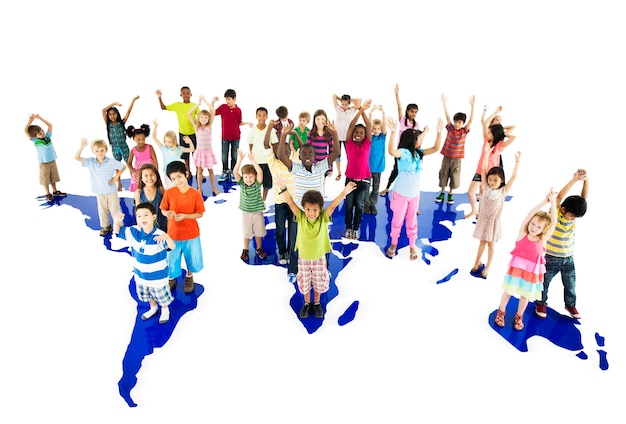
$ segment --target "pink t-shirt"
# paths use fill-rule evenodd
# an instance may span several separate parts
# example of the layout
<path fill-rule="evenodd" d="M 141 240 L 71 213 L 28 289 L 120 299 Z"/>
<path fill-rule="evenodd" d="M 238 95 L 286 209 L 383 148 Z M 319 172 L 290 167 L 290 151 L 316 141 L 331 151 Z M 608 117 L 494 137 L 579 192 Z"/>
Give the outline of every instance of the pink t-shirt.
<path fill-rule="evenodd" d="M 500 165 L 500 159 L 502 147 L 502 142 L 499 142 L 491 153 L 488 162 L 487 168 L 487 172 L 492 168 Z M 482 166 L 484 158 L 484 144 L 483 145 L 483 149 L 481 152 L 481 154 L 476 171 L 477 174 L 481 175 Z M 486 139 L 484 143 L 489 143 L 489 140 Z"/>
<path fill-rule="evenodd" d="M 346 178 L 355 179 L 366 179 L 371 177 L 371 174 L 369 164 L 369 159 L 371 143 L 370 139 L 365 138 L 358 146 L 353 139 L 347 140 L 345 146 L 347 158 L 347 162 L 345 174 Z"/>

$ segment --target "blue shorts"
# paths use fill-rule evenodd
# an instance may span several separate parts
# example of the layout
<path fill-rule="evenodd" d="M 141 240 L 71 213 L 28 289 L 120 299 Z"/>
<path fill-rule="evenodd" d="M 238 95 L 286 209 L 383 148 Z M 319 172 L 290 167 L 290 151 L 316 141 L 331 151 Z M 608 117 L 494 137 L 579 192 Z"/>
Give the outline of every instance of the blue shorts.
<path fill-rule="evenodd" d="M 180 241 L 175 239 L 176 247 L 168 252 L 167 256 L 169 271 L 169 279 L 175 279 L 182 275 L 181 260 L 184 255 L 184 257 L 188 272 L 195 273 L 201 271 L 203 268 L 203 260 L 200 236 L 193 239 Z"/>
<path fill-rule="evenodd" d="M 136 290 L 139 300 L 144 302 L 148 302 L 152 300 L 156 301 L 160 306 L 168 306 L 174 299 L 172 295 L 168 284 L 166 282 L 166 285 L 158 288 L 146 286 L 141 284 L 136 284 Z"/>

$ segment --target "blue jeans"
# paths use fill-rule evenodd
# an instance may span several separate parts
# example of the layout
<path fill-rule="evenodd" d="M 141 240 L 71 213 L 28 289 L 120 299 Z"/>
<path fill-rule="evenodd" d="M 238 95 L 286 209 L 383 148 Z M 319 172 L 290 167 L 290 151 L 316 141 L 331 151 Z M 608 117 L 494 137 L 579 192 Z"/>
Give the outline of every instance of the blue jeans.
<path fill-rule="evenodd" d="M 223 172 L 228 171 L 228 170 L 232 171 L 237 161 L 238 156 L 237 151 L 239 147 L 239 140 L 222 140 L 222 168 Z M 231 162 L 229 167 L 228 161 L 229 155 L 229 149 Z"/>
<path fill-rule="evenodd" d="M 358 230 L 361 224 L 365 198 L 368 192 L 370 186 L 369 181 L 357 180 L 346 178 L 345 183 L 354 182 L 357 184 L 357 188 L 347 195 L 345 199 L 345 223 L 346 229 L 351 229 Z"/>
<path fill-rule="evenodd" d="M 295 234 L 296 232 L 294 228 L 295 222 L 293 219 L 293 214 L 288 204 L 286 203 L 275 203 L 276 243 L 280 254 L 287 253 L 292 246 L 295 246 Z M 287 240 L 285 240 L 285 230 L 287 227 Z"/>
<path fill-rule="evenodd" d="M 365 206 L 376 206 L 378 201 L 379 195 L 379 190 L 381 177 L 381 173 L 377 172 L 372 172 L 372 180 L 371 189 L 365 199 Z"/>
<path fill-rule="evenodd" d="M 542 295 L 542 300 L 535 303 L 546 304 L 548 298 L 547 294 L 550 282 L 556 274 L 560 272 L 562 281 L 564 288 L 564 296 L 565 306 L 572 307 L 576 305 L 576 292 L 575 294 L 576 278 L 574 260 L 574 256 L 564 257 L 557 257 L 546 254 L 546 272 L 544 276 L 543 290 Z"/>

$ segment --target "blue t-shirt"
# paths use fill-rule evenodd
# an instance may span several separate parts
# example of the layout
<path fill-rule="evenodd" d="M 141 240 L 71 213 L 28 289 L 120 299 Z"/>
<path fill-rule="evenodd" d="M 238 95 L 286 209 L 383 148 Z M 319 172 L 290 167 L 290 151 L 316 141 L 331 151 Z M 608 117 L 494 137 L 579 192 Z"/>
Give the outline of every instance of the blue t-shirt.
<path fill-rule="evenodd" d="M 37 138 L 35 137 L 31 138 L 37 151 L 38 159 L 39 163 L 48 163 L 56 160 L 57 156 L 51 140 L 51 133 L 48 131 L 43 139 Z"/>
<path fill-rule="evenodd" d="M 408 149 L 399 149 L 402 151 L 402 155 L 398 160 L 398 176 L 393 187 L 393 191 L 407 198 L 414 198 L 420 194 L 420 173 L 422 169 L 422 160 L 419 156 L 413 157 Z"/>
<path fill-rule="evenodd" d="M 372 135 L 371 145 L 370 150 L 369 162 L 370 172 L 375 173 L 381 173 L 385 170 L 386 162 L 385 164 L 386 144 L 386 134 L 381 132 L 379 135 Z"/>
<path fill-rule="evenodd" d="M 124 165 L 120 162 L 106 156 L 103 164 L 99 163 L 95 157 L 82 158 L 82 166 L 89 169 L 91 180 L 91 188 L 93 193 L 98 194 L 110 194 L 117 193 L 117 184 L 109 184 L 109 182 L 114 175 L 116 171 L 124 168 Z"/>

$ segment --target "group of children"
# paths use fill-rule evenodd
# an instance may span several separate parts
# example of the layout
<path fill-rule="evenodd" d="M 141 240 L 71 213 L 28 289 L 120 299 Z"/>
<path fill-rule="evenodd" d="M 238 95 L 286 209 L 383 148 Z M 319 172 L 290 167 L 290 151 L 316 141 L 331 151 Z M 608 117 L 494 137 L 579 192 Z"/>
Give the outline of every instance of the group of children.
<path fill-rule="evenodd" d="M 213 167 L 218 162 L 212 148 L 212 125 L 215 115 L 222 116 L 222 172 L 218 180 L 232 179 L 239 187 L 243 235 L 242 261 L 250 259 L 249 244 L 254 239 L 258 258 L 267 258 L 261 242 L 266 233 L 263 213 L 269 190 L 273 190 L 276 215 L 276 241 L 280 265 L 287 265 L 289 282 L 296 283 L 304 298 L 299 317 L 306 318 L 311 310 L 318 319 L 325 314 L 319 298 L 329 287 L 328 255 L 331 249 L 328 228 L 333 210 L 345 199 L 345 238 L 358 239 L 362 213 L 376 214 L 381 174 L 385 169 L 385 145 L 395 164 L 382 195 L 390 194 L 391 228 L 387 257 L 395 257 L 402 226 L 406 227 L 411 261 L 417 259 L 417 219 L 420 197 L 420 176 L 424 156 L 442 151 L 439 177 L 441 191 L 434 201 L 454 203 L 453 191 L 459 187 L 466 140 L 473 119 L 475 98 L 470 97 L 470 117 L 459 111 L 450 120 L 445 95 L 441 96 L 448 132 L 442 145 L 443 120 L 437 122 L 437 136 L 433 147 L 421 148 L 428 126 L 422 132 L 416 120 L 418 106 L 411 102 L 402 113 L 398 84 L 394 89 L 398 111 L 398 121 L 386 115 L 381 105 L 375 105 L 369 100 L 333 95 L 337 120 L 331 122 L 323 109 L 315 111 L 311 130 L 307 126 L 311 118 L 307 111 L 300 114 L 296 127 L 283 105 L 276 110 L 278 119 L 268 121 L 268 109 L 259 106 L 256 111 L 257 125 L 243 121 L 234 90 L 225 91 L 225 103 L 216 108 L 217 97 L 208 102 L 201 96 L 198 104 L 192 103 L 190 87 L 181 87 L 181 101 L 165 106 L 157 89 L 161 109 L 177 112 L 180 132 L 166 131 L 162 143 L 157 136 L 158 121 L 153 120 L 152 138 L 162 154 L 164 177 L 162 181 L 154 148 L 145 142 L 151 131 L 147 124 L 125 127 L 137 96 L 133 99 L 123 119 L 114 102 L 102 110 L 113 158 L 107 157 L 108 144 L 99 138 L 90 144 L 94 157 L 82 158 L 82 150 L 90 143 L 83 138 L 74 158 L 90 171 L 92 189 L 97 199 L 101 236 L 114 232 L 129 243 L 135 262 L 135 279 L 139 298 L 151 305 L 141 319 L 153 317 L 161 306 L 160 322 L 167 322 L 176 280 L 183 275 L 181 261 L 184 256 L 187 267 L 184 292 L 193 292 L 193 274 L 204 268 L 198 222 L 205 210 L 202 193 L 203 171 L 207 168 L 214 195 L 218 194 Z M 529 300 L 534 300 L 537 317 L 546 318 L 547 287 L 556 273 L 561 272 L 565 289 L 565 307 L 572 317 L 580 318 L 576 305 L 573 245 L 575 218 L 585 215 L 588 184 L 586 172 L 580 169 L 560 192 L 551 191 L 523 220 L 505 279 L 501 303 L 494 322 L 504 327 L 505 309 L 511 295 L 521 296 L 513 327 L 520 330 L 524 327 L 523 314 Z M 484 144 L 476 171 L 468 190 L 471 209 L 465 217 L 477 216 L 474 237 L 480 240 L 474 266 L 469 272 L 475 277 L 486 278 L 501 234 L 500 218 L 504 201 L 516 178 L 521 155 L 517 152 L 512 176 L 506 181 L 500 153 L 515 140 L 512 126 L 502 126 L 499 106 L 489 118 L 485 107 L 482 118 Z M 40 166 L 40 183 L 45 187 L 47 200 L 66 195 L 55 187 L 59 181 L 55 152 L 51 142 L 52 125 L 38 115 L 31 115 L 25 130 L 37 149 Z M 134 191 L 136 226 L 124 227 L 119 201 L 120 177 L 127 167 L 131 174 L 130 191 Z M 341 145 L 346 151 L 345 189 L 324 209 L 324 182 L 336 163 L 338 181 L 341 177 Z M 241 126 L 249 126 L 248 151 L 240 150 Z M 576 181 L 584 182 L 581 196 L 564 197 Z M 193 189 L 190 158 L 193 154 L 198 189 Z M 37 118 L 47 125 L 47 131 L 32 123 Z M 132 138 L 136 145 L 129 150 L 125 137 Z M 375 111 L 382 113 L 381 119 L 371 119 Z M 487 264 L 480 261 L 487 247 Z M 548 202 L 550 214 L 540 210 Z"/>

